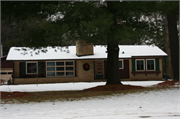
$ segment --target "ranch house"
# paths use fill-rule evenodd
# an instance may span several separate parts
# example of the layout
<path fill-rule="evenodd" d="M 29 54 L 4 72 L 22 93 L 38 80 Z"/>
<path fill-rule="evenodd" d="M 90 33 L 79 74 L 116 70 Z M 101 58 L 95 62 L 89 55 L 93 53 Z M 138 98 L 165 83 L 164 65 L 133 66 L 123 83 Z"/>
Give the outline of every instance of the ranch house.
<path fill-rule="evenodd" d="M 107 64 L 107 52 L 106 54 L 107 48 L 104 46 L 98 46 L 100 45 L 93 46 L 92 44 L 88 45 L 82 42 L 78 41 L 75 46 L 69 46 L 68 48 L 64 47 L 63 48 L 59 47 L 51 47 L 43 48 L 39 50 L 34 50 L 27 47 L 11 47 L 7 56 L 7 60 L 13 62 L 13 84 L 26 84 L 47 83 L 53 83 L 76 82 L 90 82 L 103 80 L 105 81 L 108 73 Z M 140 45 L 119 45 L 119 67 L 120 79 L 121 81 L 136 80 L 143 80 L 141 81 L 150 80 L 162 80 L 163 72 L 163 68 L 162 61 L 163 57 L 168 55 L 156 46 Z"/>

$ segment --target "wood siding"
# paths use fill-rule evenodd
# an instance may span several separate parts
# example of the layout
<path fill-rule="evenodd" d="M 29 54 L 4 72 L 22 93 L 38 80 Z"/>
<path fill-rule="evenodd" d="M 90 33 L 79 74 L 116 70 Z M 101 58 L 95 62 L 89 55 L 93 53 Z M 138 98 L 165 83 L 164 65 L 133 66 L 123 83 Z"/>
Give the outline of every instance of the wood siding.
<path fill-rule="evenodd" d="M 120 79 L 129 79 L 129 60 L 123 60 L 124 68 L 123 69 L 119 69 L 120 77 Z"/>
<path fill-rule="evenodd" d="M 25 74 L 23 73 L 25 69 L 22 65 L 23 65 L 23 62 L 17 63 L 18 65 L 15 66 L 15 67 L 20 69 L 19 72 L 20 75 L 14 78 L 14 84 L 28 84 L 45 83 L 58 83 L 75 82 L 90 82 L 95 81 L 94 78 L 94 60 L 77 60 L 75 64 L 75 76 L 59 77 L 46 77 L 46 66 L 45 61 L 41 64 L 43 64 L 42 70 L 43 74 L 38 74 L 36 77 L 36 74 L 31 75 L 29 74 Z M 83 69 L 83 64 L 84 64 L 87 63 L 90 65 L 90 69 L 87 71 Z"/>
<path fill-rule="evenodd" d="M 130 76 L 129 80 L 133 80 L 137 81 L 141 80 L 139 81 L 144 80 L 162 80 L 163 71 L 162 66 L 162 59 L 158 59 L 157 57 L 153 57 L 155 58 L 155 65 L 156 63 L 155 71 L 146 71 L 146 69 L 145 67 L 145 71 L 135 71 L 135 59 L 130 59 L 129 62 L 130 67 L 129 68 Z M 150 57 L 146 58 L 144 57 L 145 59 L 143 60 L 150 59 L 154 59 L 152 58 L 148 58 Z M 146 63 L 145 64 L 146 66 Z"/>
<path fill-rule="evenodd" d="M 120 77 L 120 79 L 128 79 L 129 77 L 129 59 L 123 59 L 123 65 L 124 65 L 123 69 L 119 69 Z M 107 79 L 108 70 L 107 67 L 107 60 L 105 60 L 104 63 L 105 79 Z"/>
<path fill-rule="evenodd" d="M 39 71 L 37 75 L 35 74 L 26 74 L 26 67 L 25 69 L 26 63 L 23 61 L 19 61 L 21 62 L 15 61 L 14 64 L 14 68 L 13 66 L 14 72 L 13 71 L 14 77 L 14 84 L 23 84 L 50 83 L 56 83 L 75 82 L 89 82 L 100 81 L 101 79 L 95 80 L 95 60 L 75 60 L 75 76 L 59 77 L 46 77 L 46 61 L 37 61 L 38 63 L 38 69 Z M 158 59 L 156 56 L 156 71 L 147 71 L 139 72 L 135 71 L 135 63 L 136 62 L 131 59 L 123 59 L 123 65 L 124 63 L 123 69 L 119 69 L 120 77 L 121 81 L 135 80 L 162 80 L 162 59 Z M 108 71 L 107 66 L 107 60 L 104 60 L 104 79 L 101 80 L 104 80 L 105 82 L 107 75 Z M 86 64 L 84 63 L 88 63 L 90 67 L 91 68 L 87 71 L 83 69 L 83 64 Z M 152 59 L 150 58 L 148 57 L 148 59 Z"/>

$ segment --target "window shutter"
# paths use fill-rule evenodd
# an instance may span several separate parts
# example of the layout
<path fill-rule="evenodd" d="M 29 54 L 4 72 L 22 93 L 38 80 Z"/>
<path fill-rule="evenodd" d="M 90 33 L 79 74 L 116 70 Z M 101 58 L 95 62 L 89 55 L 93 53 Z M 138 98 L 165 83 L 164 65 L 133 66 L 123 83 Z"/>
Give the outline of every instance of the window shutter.
<path fill-rule="evenodd" d="M 26 73 L 26 63 L 25 62 L 21 62 L 21 74 L 25 75 Z"/>
<path fill-rule="evenodd" d="M 76 63 L 76 61 L 74 61 L 74 68 L 75 78 L 77 76 Z"/>
<path fill-rule="evenodd" d="M 155 59 L 156 65 L 156 71 L 159 71 L 159 59 L 157 59 L 159 58 Z"/>
<path fill-rule="evenodd" d="M 42 74 L 43 72 L 43 62 L 38 62 L 38 74 Z"/>
<path fill-rule="evenodd" d="M 135 59 L 132 59 L 132 71 L 135 71 Z"/>

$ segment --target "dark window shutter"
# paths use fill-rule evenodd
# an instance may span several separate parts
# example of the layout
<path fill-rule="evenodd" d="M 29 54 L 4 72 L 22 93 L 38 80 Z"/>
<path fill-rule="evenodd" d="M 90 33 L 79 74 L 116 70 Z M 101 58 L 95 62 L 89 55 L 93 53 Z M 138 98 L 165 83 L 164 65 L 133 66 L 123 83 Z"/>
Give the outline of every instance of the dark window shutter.
<path fill-rule="evenodd" d="M 132 59 L 132 71 L 135 71 L 135 59 Z"/>
<path fill-rule="evenodd" d="M 25 62 L 21 62 L 21 74 L 25 75 L 26 73 L 26 63 Z"/>
<path fill-rule="evenodd" d="M 74 66 L 75 74 L 75 78 L 77 76 L 77 72 L 76 65 L 76 61 L 74 61 Z"/>
<path fill-rule="evenodd" d="M 38 62 L 38 74 L 42 74 L 43 72 L 43 62 Z"/>
<path fill-rule="evenodd" d="M 155 59 L 156 65 L 156 71 L 159 71 L 159 59 L 157 59 L 159 58 Z"/>

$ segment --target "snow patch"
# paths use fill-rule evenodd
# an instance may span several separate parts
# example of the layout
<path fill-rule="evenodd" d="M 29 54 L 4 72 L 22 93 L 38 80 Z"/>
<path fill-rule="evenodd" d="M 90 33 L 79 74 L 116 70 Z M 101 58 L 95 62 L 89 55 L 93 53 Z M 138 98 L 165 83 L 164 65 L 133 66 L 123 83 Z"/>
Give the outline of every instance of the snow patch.
<path fill-rule="evenodd" d="M 61 91 L 78 90 L 83 90 L 89 88 L 95 87 L 100 85 L 104 85 L 107 83 L 105 82 L 92 82 L 88 83 L 84 82 L 80 82 L 78 83 L 61 83 L 45 84 L 35 84 L 19 85 L 3 85 L 0 87 L 0 91 L 11 92 L 17 91 L 22 92 L 30 92 L 47 91 Z M 157 84 L 162 82 L 164 81 L 122 81 L 123 84 L 128 85 L 145 86 L 151 86 L 155 84 Z"/>

